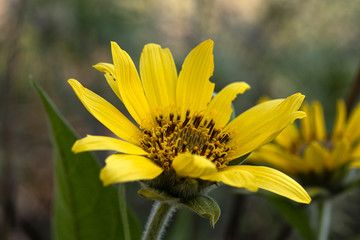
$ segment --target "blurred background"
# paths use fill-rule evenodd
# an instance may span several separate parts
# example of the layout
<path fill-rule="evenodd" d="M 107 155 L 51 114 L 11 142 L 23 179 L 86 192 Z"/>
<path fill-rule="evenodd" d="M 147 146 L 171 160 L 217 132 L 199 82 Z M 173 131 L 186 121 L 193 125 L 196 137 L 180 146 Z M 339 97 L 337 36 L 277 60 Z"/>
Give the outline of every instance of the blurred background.
<path fill-rule="evenodd" d="M 87 112 L 75 95 L 66 80 L 74 77 L 87 87 L 107 99 L 126 113 L 124 108 L 108 86 L 102 73 L 90 67 L 99 62 L 111 62 L 110 41 L 116 41 L 132 58 L 137 66 L 143 46 L 151 42 L 170 48 L 179 70 L 187 53 L 200 42 L 209 38 L 214 40 L 215 71 L 211 81 L 216 83 L 216 92 L 233 81 L 247 81 L 253 88 L 235 100 L 234 104 L 237 114 L 254 105 L 260 97 L 282 98 L 296 92 L 305 93 L 307 102 L 316 99 L 323 103 L 329 129 L 334 119 L 336 98 L 351 98 L 353 102 L 358 101 L 357 93 L 351 94 L 358 71 L 360 60 L 360 0 L 310 0 L 306 1 L 268 0 L 182 0 L 99 0 L 0 0 L 0 204 L 0 239 L 51 239 L 51 218 L 53 189 L 52 148 L 45 112 L 37 95 L 28 80 L 32 78 L 41 84 L 81 138 L 87 134 L 108 135 L 108 131 Z M 217 200 L 222 210 L 222 215 L 214 230 L 210 228 L 208 221 L 186 210 L 181 210 L 175 215 L 166 239 L 301 239 L 271 204 L 259 195 L 238 195 L 233 188 L 222 187 L 209 194 Z M 331 232 L 334 239 L 360 239 L 359 226 L 360 188 L 337 199 Z M 151 205 L 150 201 L 137 196 L 138 183 L 127 184 L 127 196 L 141 223 L 145 224 Z M 97 153 L 102 165 L 107 153 Z M 238 213 L 234 219 L 233 212 Z"/>

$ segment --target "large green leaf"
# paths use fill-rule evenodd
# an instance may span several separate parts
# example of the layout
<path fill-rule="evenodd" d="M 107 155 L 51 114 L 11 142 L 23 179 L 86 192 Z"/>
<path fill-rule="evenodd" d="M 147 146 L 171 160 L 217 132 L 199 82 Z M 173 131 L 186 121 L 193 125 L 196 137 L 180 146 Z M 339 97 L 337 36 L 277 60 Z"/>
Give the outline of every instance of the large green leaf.
<path fill-rule="evenodd" d="M 88 153 L 75 154 L 71 152 L 71 148 L 77 137 L 63 118 L 49 98 L 39 85 L 35 82 L 32 82 L 35 88 L 40 96 L 43 103 L 49 119 L 55 153 L 54 171 L 55 177 L 55 189 L 53 219 L 53 229 L 54 239 L 79 240 L 95 240 L 104 239 L 108 240 L 117 239 L 123 239 L 123 230 L 118 201 L 118 194 L 116 188 L 112 186 L 104 187 L 99 179 L 100 166 L 92 154 Z M 134 231 L 138 231 L 139 225 L 131 212 L 130 215 L 130 229 Z M 139 238 L 139 233 L 134 233 L 132 239 Z"/>
<path fill-rule="evenodd" d="M 167 239 L 172 240 L 173 240 L 195 239 L 193 238 L 195 232 L 198 237 L 200 231 L 199 230 L 194 222 L 194 217 L 193 213 L 184 209 L 179 209 L 179 210 L 176 216 L 173 220 L 167 234 Z"/>
<path fill-rule="evenodd" d="M 132 240 L 137 240 L 141 239 L 142 233 L 143 231 L 142 226 L 141 226 L 137 217 L 134 213 L 134 212 L 129 209 L 131 208 L 127 208 L 129 224 L 130 231 L 131 237 Z"/>

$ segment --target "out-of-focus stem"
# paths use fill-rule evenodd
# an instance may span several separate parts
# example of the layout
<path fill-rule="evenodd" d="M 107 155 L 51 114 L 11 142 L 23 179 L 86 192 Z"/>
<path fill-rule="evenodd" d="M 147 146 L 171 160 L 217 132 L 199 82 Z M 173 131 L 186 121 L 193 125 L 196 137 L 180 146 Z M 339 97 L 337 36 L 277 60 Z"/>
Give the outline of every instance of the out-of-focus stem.
<path fill-rule="evenodd" d="M 119 185 L 119 200 L 120 210 L 122 222 L 124 233 L 124 239 L 127 240 L 131 240 L 131 235 L 129 226 L 129 222 L 128 218 L 126 202 L 125 195 L 125 184 L 123 183 Z"/>
<path fill-rule="evenodd" d="M 319 226 L 319 231 L 318 240 L 325 240 L 329 239 L 329 235 L 331 222 L 331 218 L 332 206 L 331 200 L 322 200 L 324 201 L 320 201 L 318 206 Z"/>
<path fill-rule="evenodd" d="M 229 218 L 229 222 L 225 231 L 224 240 L 233 240 L 237 238 L 236 234 L 243 216 L 245 212 L 245 204 L 247 196 L 240 194 L 238 194 L 233 197 L 233 201 Z"/>

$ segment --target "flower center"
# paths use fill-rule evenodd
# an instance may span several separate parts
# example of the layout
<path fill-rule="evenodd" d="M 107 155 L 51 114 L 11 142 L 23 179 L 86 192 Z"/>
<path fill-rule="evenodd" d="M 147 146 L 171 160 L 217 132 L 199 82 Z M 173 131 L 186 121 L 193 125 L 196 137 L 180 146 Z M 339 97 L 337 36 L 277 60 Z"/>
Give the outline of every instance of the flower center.
<path fill-rule="evenodd" d="M 172 113 L 165 117 L 161 115 L 156 117 L 156 126 L 151 129 L 145 129 L 143 132 L 143 136 L 141 142 L 141 147 L 150 154 L 147 156 L 160 166 L 166 171 L 170 171 L 172 169 L 171 165 L 173 160 L 178 154 L 187 152 L 205 157 L 214 163 L 219 168 L 225 167 L 228 162 L 227 157 L 231 148 L 225 144 L 230 140 L 229 133 L 226 132 L 214 127 L 215 125 L 214 120 L 205 120 L 202 114 L 196 114 L 190 117 L 190 113 L 188 110 L 184 121 L 181 121 L 180 115 L 176 116 Z"/>

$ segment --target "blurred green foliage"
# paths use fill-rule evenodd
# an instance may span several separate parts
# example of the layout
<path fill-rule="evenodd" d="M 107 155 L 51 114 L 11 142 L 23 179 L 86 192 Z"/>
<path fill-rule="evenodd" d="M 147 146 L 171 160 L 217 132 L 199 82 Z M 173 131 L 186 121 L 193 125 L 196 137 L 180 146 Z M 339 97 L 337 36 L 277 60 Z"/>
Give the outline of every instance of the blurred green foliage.
<path fill-rule="evenodd" d="M 105 128 L 87 113 L 65 81 L 69 78 L 76 78 L 86 86 L 112 102 L 126 114 L 126 111 L 107 85 L 104 76 L 90 67 L 99 62 L 111 62 L 110 41 L 115 41 L 130 54 L 137 66 L 143 44 L 154 42 L 171 49 L 179 70 L 186 54 L 201 41 L 210 38 L 215 41 L 215 71 L 211 81 L 216 82 L 216 91 L 232 81 L 247 81 L 252 89 L 236 99 L 234 103 L 237 114 L 255 104 L 260 96 L 267 95 L 273 98 L 285 97 L 295 92 L 303 92 L 307 101 L 318 99 L 324 104 L 329 128 L 333 120 L 336 99 L 340 97 L 346 98 L 360 62 L 360 0 L 335 1 L 331 0 L 288 1 L 284 0 L 255 1 L 169 0 L 106 0 L 102 1 L 88 0 L 18 0 L 0 2 L 0 145 L 0 175 L 1 187 L 0 236 L 21 236 L 25 239 L 50 239 L 50 221 L 53 187 L 52 178 L 52 151 L 47 129 L 45 115 L 40 102 L 28 82 L 30 76 L 38 80 L 81 136 L 88 134 L 110 134 Z M 222 215 L 214 230 L 209 229 L 207 220 L 182 210 L 175 217 L 169 232 L 170 239 L 178 239 L 180 235 L 190 239 L 221 239 L 229 234 L 244 239 L 280 239 L 300 239 L 298 235 L 270 204 L 258 196 L 247 196 L 241 205 L 237 225 L 229 220 L 236 203 L 232 189 L 222 188 L 210 194 L 220 203 Z M 355 191 L 344 195 L 335 201 L 334 208 L 339 210 L 332 228 L 334 239 L 359 235 L 359 204 L 350 204 L 359 200 L 359 192 Z M 134 183 L 129 185 L 127 197 L 143 224 L 150 209 L 150 202 L 135 195 L 139 185 Z M 183 222 L 190 233 L 185 233 L 180 226 Z M 238 231 L 231 231 L 228 226 L 232 226 Z M 102 162 L 105 155 L 99 153 Z"/>

